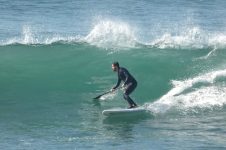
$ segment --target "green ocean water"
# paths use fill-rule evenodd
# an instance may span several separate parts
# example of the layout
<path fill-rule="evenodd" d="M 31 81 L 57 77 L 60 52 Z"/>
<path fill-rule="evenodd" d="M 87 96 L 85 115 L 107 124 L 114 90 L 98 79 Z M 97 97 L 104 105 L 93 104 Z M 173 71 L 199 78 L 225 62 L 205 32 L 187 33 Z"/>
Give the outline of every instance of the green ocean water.
<path fill-rule="evenodd" d="M 25 45 L 17 44 L 0 47 L 0 97 L 1 101 L 0 110 L 1 148 L 6 149 L 87 149 L 103 149 L 107 148 L 114 149 L 120 149 L 136 147 L 147 149 L 164 148 L 163 144 L 173 149 L 178 147 L 175 141 L 185 145 L 185 149 L 190 149 L 194 143 L 194 137 L 198 136 L 200 141 L 196 146 L 207 148 L 225 148 L 225 128 L 225 85 L 226 81 L 225 62 L 225 49 L 218 49 L 210 54 L 212 48 L 200 49 L 177 49 L 169 48 L 161 49 L 153 47 L 140 46 L 133 48 L 109 49 L 93 46 L 86 43 L 78 43 L 70 44 L 56 43 L 49 45 Z M 117 82 L 117 76 L 111 69 L 112 61 L 118 61 L 134 75 L 138 82 L 138 87 L 132 95 L 136 102 L 147 109 L 146 115 L 132 117 L 128 116 L 115 118 L 104 117 L 101 113 L 103 109 L 122 107 L 127 107 L 127 103 L 122 97 L 122 91 L 111 94 L 97 101 L 92 98 L 110 89 Z M 209 147 L 204 144 L 209 143 Z M 178 139 L 187 139 L 182 141 Z"/>

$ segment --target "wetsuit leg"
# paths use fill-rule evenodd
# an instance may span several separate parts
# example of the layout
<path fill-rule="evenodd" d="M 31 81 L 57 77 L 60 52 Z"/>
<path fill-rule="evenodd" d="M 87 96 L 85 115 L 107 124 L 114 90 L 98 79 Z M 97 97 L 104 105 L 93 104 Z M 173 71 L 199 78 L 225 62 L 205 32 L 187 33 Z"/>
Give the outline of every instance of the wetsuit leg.
<path fill-rule="evenodd" d="M 129 97 L 129 96 L 135 89 L 137 85 L 137 83 L 129 83 L 125 91 L 123 96 L 126 101 L 127 99 L 127 101 L 131 107 L 136 106 L 138 105 Z"/>

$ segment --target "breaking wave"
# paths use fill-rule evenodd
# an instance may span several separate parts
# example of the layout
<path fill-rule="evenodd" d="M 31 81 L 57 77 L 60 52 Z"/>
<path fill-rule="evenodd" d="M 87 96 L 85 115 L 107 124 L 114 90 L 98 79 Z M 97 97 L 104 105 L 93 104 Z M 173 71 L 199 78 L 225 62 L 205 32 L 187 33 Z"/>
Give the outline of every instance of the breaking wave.
<path fill-rule="evenodd" d="M 159 99 L 153 103 L 147 103 L 146 105 L 147 109 L 156 114 L 163 113 L 164 113 L 173 109 L 177 109 L 184 113 L 188 112 L 192 112 L 196 111 L 197 107 L 199 109 L 212 109 L 216 107 L 224 107 L 222 106 L 226 104 L 226 69 L 222 70 L 215 71 L 202 75 L 182 81 L 177 81 L 173 80 L 172 82 L 173 88 Z"/>
<path fill-rule="evenodd" d="M 214 49 L 226 47 L 226 34 L 222 33 L 211 33 L 203 30 L 197 26 L 187 27 L 187 30 L 181 29 L 177 34 L 168 32 L 161 35 L 152 35 L 155 37 L 146 37 L 148 35 L 139 35 L 141 29 L 134 28 L 127 23 L 121 21 L 103 20 L 96 23 L 85 36 L 79 35 L 65 35 L 54 33 L 40 33 L 38 32 L 30 26 L 24 25 L 21 32 L 18 36 L 3 40 L 0 43 L 1 46 L 8 45 L 16 44 L 31 45 L 39 44 L 48 45 L 55 43 L 88 43 L 95 46 L 105 48 L 134 48 L 147 47 L 165 49 L 165 48 L 186 49 L 197 49 L 208 48 L 210 47 Z M 144 37 L 147 39 L 154 39 L 149 41 L 142 41 L 137 37 Z"/>

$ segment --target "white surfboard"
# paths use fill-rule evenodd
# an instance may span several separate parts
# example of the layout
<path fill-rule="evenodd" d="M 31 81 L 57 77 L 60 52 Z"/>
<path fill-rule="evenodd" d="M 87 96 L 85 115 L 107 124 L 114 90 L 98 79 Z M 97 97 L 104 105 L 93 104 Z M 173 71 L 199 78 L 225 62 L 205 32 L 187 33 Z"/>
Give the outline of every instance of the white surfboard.
<path fill-rule="evenodd" d="M 135 108 L 129 108 L 131 109 L 127 108 L 115 108 L 104 110 L 103 110 L 102 114 L 107 116 L 114 115 L 122 115 L 129 114 L 127 115 L 132 114 L 130 115 L 135 114 L 144 113 L 146 110 L 142 107 L 137 107 Z"/>

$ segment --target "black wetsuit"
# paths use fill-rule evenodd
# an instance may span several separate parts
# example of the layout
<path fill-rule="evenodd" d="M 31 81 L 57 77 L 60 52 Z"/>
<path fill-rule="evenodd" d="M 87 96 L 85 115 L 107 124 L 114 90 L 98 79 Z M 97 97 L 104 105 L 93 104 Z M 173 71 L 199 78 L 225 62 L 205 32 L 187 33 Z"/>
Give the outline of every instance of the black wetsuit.
<path fill-rule="evenodd" d="M 130 105 L 130 107 L 138 106 L 137 105 L 129 96 L 134 90 L 137 86 L 137 82 L 134 78 L 128 71 L 128 70 L 122 67 L 119 67 L 118 72 L 118 81 L 115 87 L 112 88 L 115 89 L 120 85 L 121 81 L 125 81 L 124 82 L 125 89 L 124 94 L 123 96 L 126 101 L 127 99 L 127 101 Z"/>

